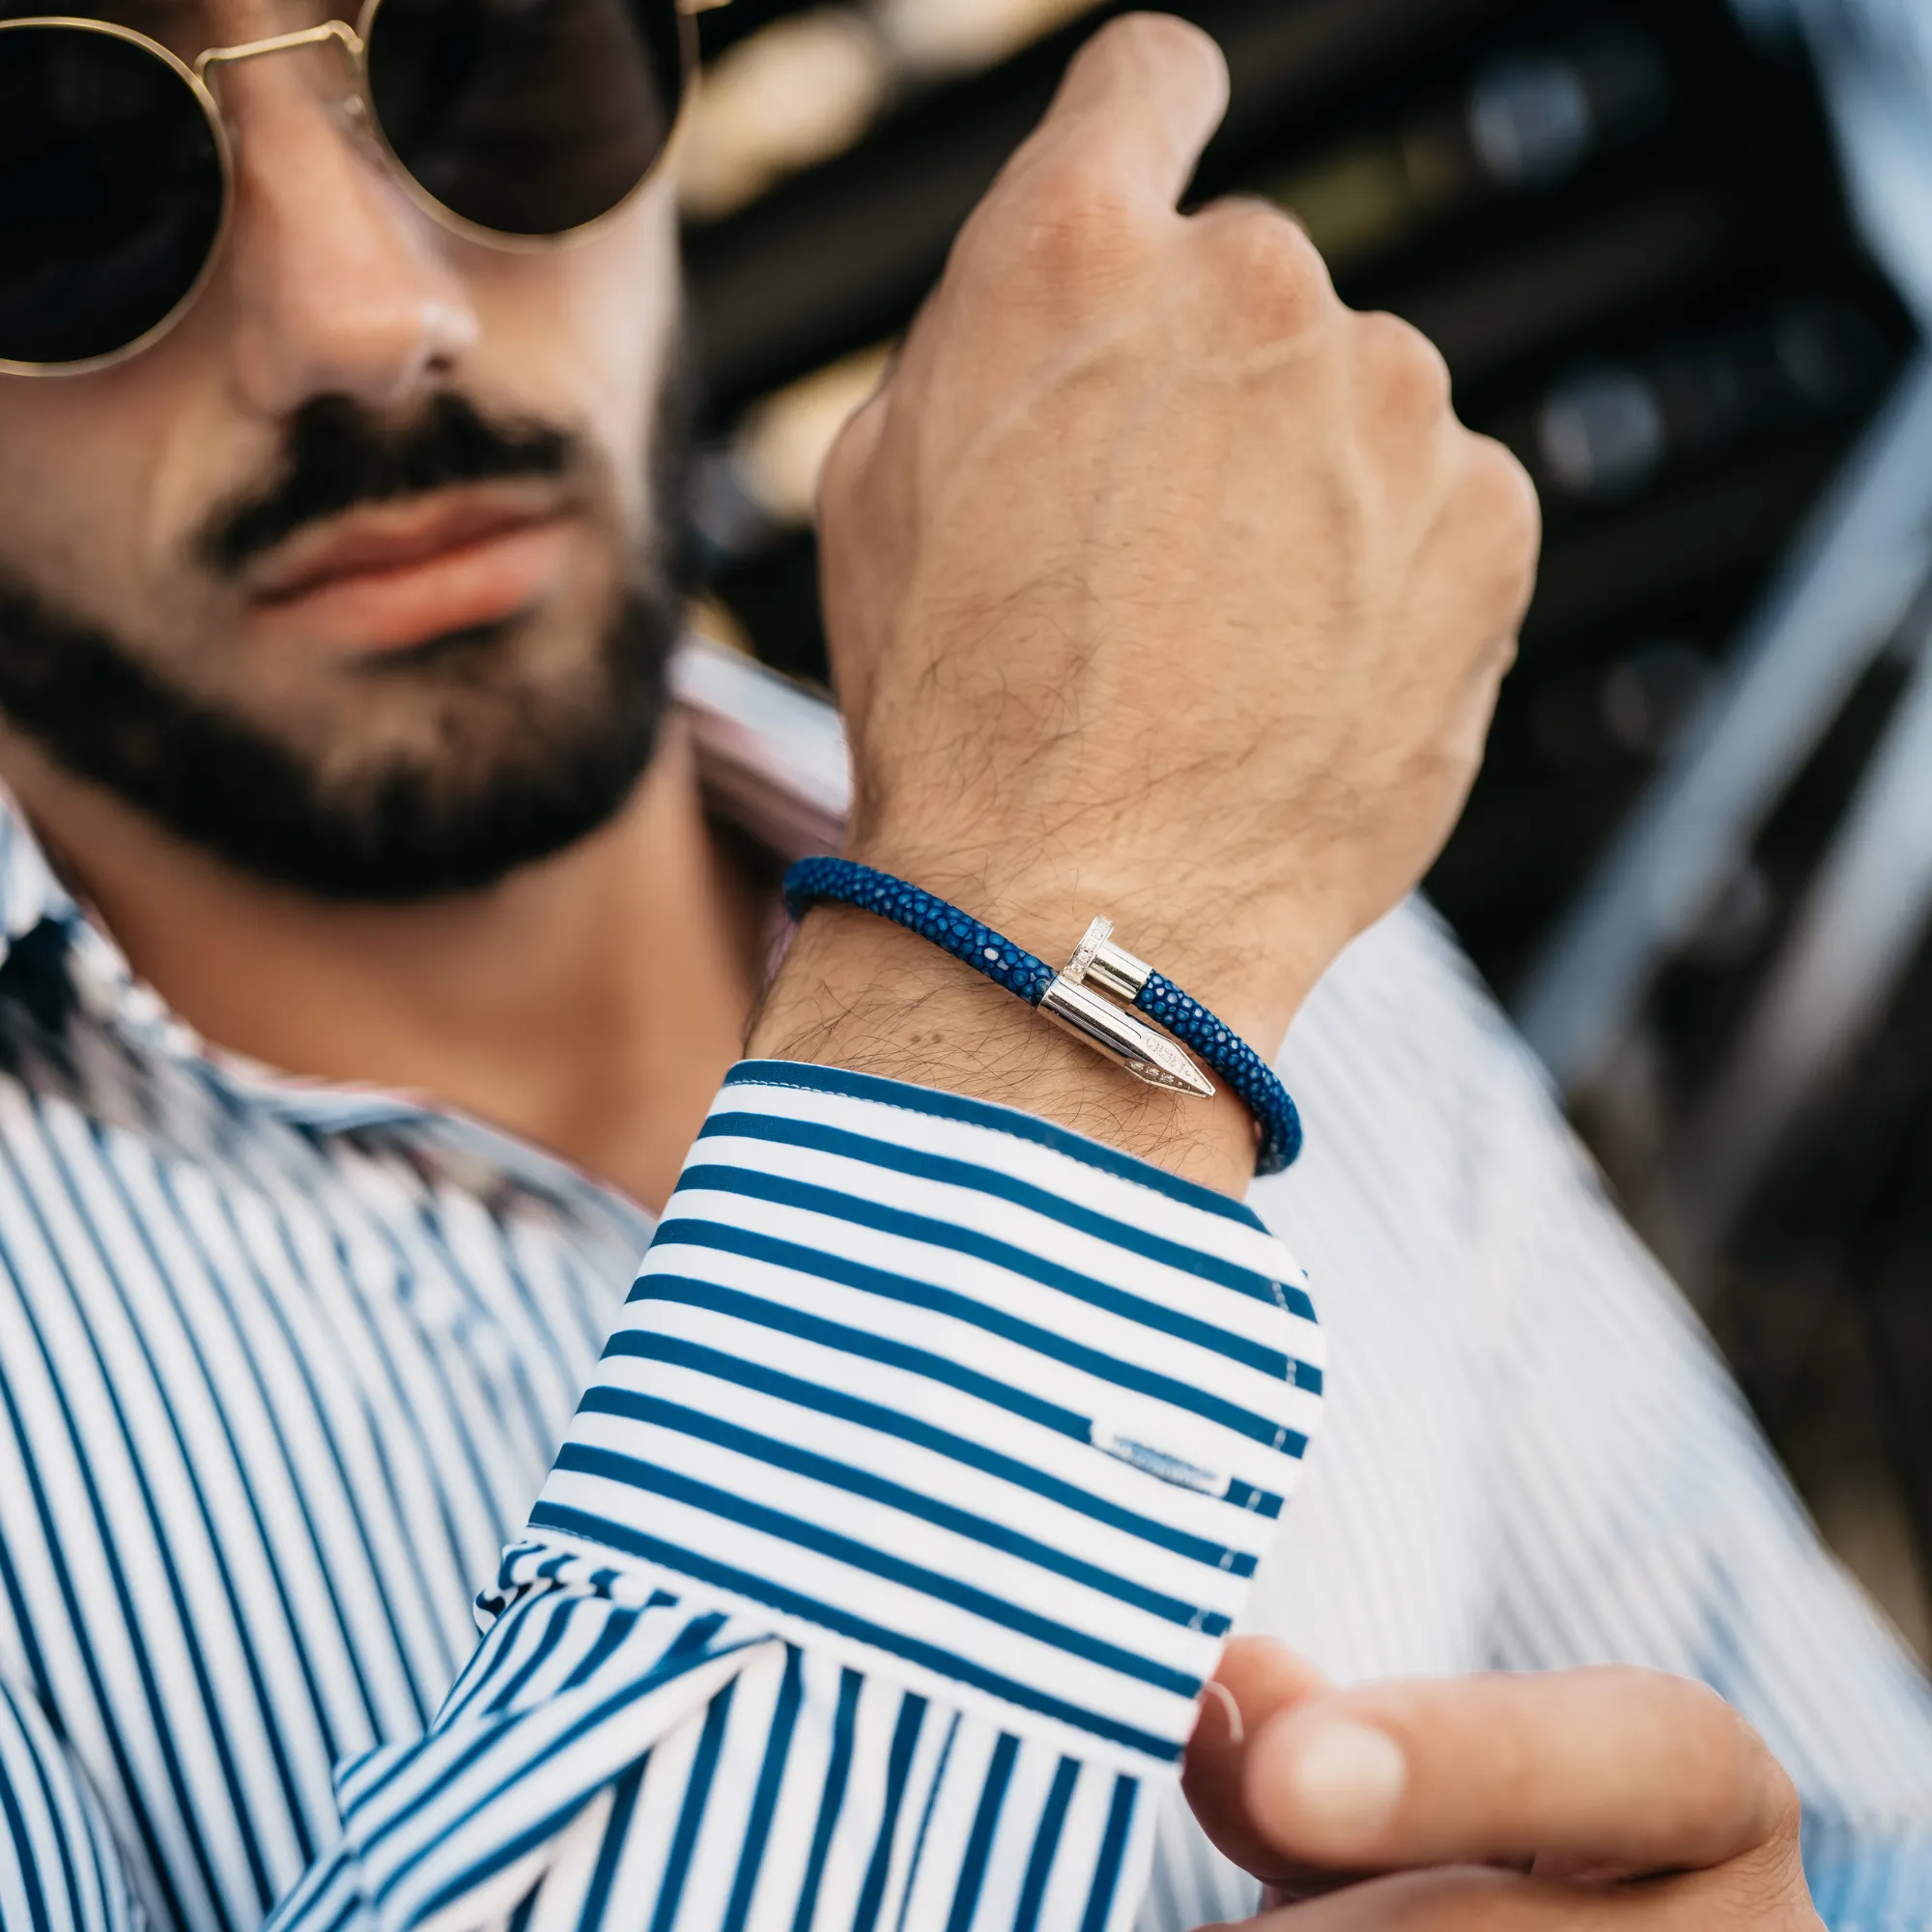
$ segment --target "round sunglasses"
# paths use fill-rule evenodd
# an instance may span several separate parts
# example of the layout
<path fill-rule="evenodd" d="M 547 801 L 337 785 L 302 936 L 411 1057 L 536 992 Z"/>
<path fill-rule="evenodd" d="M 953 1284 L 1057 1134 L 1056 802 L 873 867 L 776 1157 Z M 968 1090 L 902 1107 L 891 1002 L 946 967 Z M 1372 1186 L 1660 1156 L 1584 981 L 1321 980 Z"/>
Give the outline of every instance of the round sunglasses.
<path fill-rule="evenodd" d="M 411 198 L 445 227 L 498 248 L 549 247 L 591 230 L 640 189 L 668 150 L 696 74 L 695 35 L 689 9 L 710 0 L 366 0 L 355 27 L 338 18 L 274 38 L 205 50 L 191 65 L 142 33 L 104 21 L 52 15 L 0 20 L 0 372 L 55 376 L 99 369 L 142 351 L 177 324 L 209 280 L 233 212 L 235 174 L 230 133 L 211 83 L 226 66 L 304 47 L 333 47 L 352 70 L 346 103 Z"/>

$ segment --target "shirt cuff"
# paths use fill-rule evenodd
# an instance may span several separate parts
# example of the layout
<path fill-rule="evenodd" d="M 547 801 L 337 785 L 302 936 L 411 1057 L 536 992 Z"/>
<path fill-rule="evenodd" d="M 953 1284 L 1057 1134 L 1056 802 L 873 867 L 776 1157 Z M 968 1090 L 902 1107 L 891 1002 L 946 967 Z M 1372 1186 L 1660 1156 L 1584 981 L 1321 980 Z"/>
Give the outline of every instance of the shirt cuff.
<path fill-rule="evenodd" d="M 759 1622 L 780 1635 L 1136 1776 L 1177 1765 L 1208 1678 L 1294 1480 L 1321 1404 L 1321 1344 L 1299 1267 L 1246 1207 L 1025 1114 L 915 1087 L 809 1065 L 744 1063 L 730 1074 L 690 1156 L 619 1324 L 529 1523 L 552 1558 L 575 1546 L 601 1564 L 620 1555 L 643 1582 Z"/>

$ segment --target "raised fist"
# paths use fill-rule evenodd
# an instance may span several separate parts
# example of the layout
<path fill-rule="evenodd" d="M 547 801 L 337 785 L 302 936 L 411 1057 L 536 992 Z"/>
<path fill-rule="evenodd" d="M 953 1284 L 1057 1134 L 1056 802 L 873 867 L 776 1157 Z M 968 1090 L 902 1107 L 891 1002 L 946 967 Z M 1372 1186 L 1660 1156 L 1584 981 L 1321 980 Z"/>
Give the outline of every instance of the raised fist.
<path fill-rule="evenodd" d="M 1109 25 L 1077 58 L 1053 107 L 969 222 L 888 384 L 849 427 L 829 463 L 820 504 L 829 634 L 860 786 L 850 853 L 947 894 L 1045 956 L 1065 952 L 1094 912 L 1267 1050 L 1334 953 L 1412 888 L 1439 849 L 1463 803 L 1532 584 L 1540 524 L 1532 486 L 1510 454 L 1458 424 L 1441 357 L 1406 323 L 1344 308 L 1303 231 L 1265 205 L 1231 200 L 1183 217 L 1176 205 L 1226 104 L 1227 71 L 1210 40 L 1173 18 L 1141 14 Z"/>

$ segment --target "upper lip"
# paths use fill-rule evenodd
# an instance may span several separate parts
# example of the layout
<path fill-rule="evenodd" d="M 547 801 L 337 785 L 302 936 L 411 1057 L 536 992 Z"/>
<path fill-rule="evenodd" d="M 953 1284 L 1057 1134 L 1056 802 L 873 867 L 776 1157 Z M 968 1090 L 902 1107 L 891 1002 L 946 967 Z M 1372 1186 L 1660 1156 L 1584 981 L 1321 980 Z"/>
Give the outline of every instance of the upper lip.
<path fill-rule="evenodd" d="M 243 573 L 246 587 L 257 600 L 288 602 L 331 581 L 355 575 L 402 568 L 501 532 L 553 517 L 562 509 L 553 481 L 521 480 L 462 487 L 354 510 L 298 531 Z"/>

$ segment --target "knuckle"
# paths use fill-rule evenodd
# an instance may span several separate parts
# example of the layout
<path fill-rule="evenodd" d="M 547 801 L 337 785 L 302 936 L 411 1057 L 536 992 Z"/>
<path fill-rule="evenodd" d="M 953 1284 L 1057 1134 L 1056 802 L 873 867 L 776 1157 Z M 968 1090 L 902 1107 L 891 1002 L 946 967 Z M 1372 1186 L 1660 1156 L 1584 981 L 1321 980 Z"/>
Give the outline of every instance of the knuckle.
<path fill-rule="evenodd" d="M 1542 511 L 1535 486 L 1525 468 L 1505 445 L 1486 437 L 1472 437 L 1467 490 L 1470 506 L 1512 582 L 1533 576 L 1542 541 Z"/>
<path fill-rule="evenodd" d="M 1011 239 L 1024 267 L 1052 286 L 1077 285 L 1113 275 L 1138 257 L 1142 243 L 1142 220 L 1121 170 L 1097 156 L 1082 154 L 1042 168 L 1014 206 Z"/>
<path fill-rule="evenodd" d="M 1375 311 L 1358 317 L 1357 329 L 1363 356 L 1386 403 L 1401 416 L 1410 421 L 1447 416 L 1451 406 L 1451 374 L 1438 348 L 1417 328 L 1394 315 Z"/>
<path fill-rule="evenodd" d="M 1304 326 L 1335 299 L 1325 263 L 1303 228 L 1265 201 L 1223 201 L 1199 218 L 1220 272 L 1218 279 L 1231 287 L 1243 306 L 1258 312 L 1273 330 L 1292 329 Z"/>
<path fill-rule="evenodd" d="M 821 528 L 838 522 L 856 502 L 883 435 L 890 399 L 890 388 L 883 388 L 847 420 L 835 439 L 818 475 L 816 490 L 816 516 Z"/>

